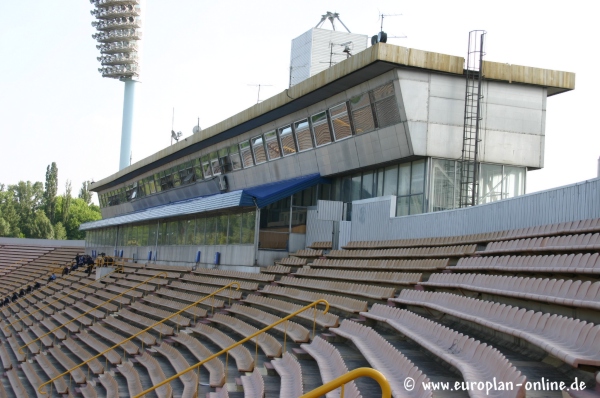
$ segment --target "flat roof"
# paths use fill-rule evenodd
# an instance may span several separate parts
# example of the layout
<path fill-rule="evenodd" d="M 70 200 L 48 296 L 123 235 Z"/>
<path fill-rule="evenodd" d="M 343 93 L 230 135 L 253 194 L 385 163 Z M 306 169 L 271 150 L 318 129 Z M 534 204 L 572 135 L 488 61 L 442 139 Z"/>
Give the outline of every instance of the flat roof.
<path fill-rule="evenodd" d="M 382 74 L 399 66 L 422 69 L 457 75 L 464 75 L 464 58 L 450 55 L 414 49 L 382 43 L 378 43 L 327 69 L 253 106 L 182 141 L 167 147 L 93 184 L 90 190 L 97 192 L 118 185 L 173 161 L 253 129 L 330 97 Z M 483 68 L 486 79 L 548 87 L 548 96 L 575 89 L 575 73 L 559 71 L 524 66 L 484 61 Z"/>

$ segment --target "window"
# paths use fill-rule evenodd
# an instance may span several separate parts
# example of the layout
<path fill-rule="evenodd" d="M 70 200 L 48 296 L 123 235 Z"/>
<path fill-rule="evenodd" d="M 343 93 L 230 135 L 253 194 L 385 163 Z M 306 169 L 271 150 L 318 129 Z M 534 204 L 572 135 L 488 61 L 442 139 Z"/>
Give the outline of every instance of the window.
<path fill-rule="evenodd" d="M 219 161 L 218 152 L 214 152 L 210 154 L 210 160 L 213 173 L 213 177 L 221 174 L 222 172 L 221 165 Z"/>
<path fill-rule="evenodd" d="M 232 171 L 232 166 L 231 161 L 229 157 L 228 150 L 227 148 L 223 148 L 218 151 L 219 163 L 220 164 L 222 173 L 227 173 Z"/>
<path fill-rule="evenodd" d="M 202 180 L 203 178 L 202 167 L 201 162 L 202 161 L 198 158 L 193 161 L 193 171 L 195 176 L 195 180 L 198 181 Z"/>
<path fill-rule="evenodd" d="M 181 181 L 181 185 L 184 185 L 189 184 L 195 182 L 195 175 L 192 161 L 189 161 L 180 166 L 179 171 L 179 177 Z"/>
<path fill-rule="evenodd" d="M 456 162 L 452 160 L 432 159 L 432 173 L 431 194 L 430 198 L 432 211 L 437 211 L 453 209 L 458 207 L 459 189 L 458 179 L 461 177 L 457 173 L 456 166 Z"/>
<path fill-rule="evenodd" d="M 205 180 L 211 177 L 212 175 L 212 171 L 210 163 L 210 154 L 209 156 L 208 154 L 201 157 L 202 169 L 204 176 Z"/>
<path fill-rule="evenodd" d="M 332 142 L 332 139 L 327 116 L 327 112 L 321 112 L 311 117 L 312 127 L 313 134 L 317 147 L 323 145 L 327 144 Z M 300 147 L 300 150 L 303 150 L 300 144 L 300 139 L 298 139 Z"/>
<path fill-rule="evenodd" d="M 348 115 L 346 103 L 342 103 L 330 109 L 330 112 L 334 135 L 336 141 L 346 138 L 350 137 L 352 134 L 352 132 Z"/>
<path fill-rule="evenodd" d="M 399 110 L 394 91 L 394 86 L 393 82 L 390 82 L 373 90 L 372 93 L 377 120 L 378 127 L 384 127 L 395 124 L 400 123 L 401 119 L 400 118 Z"/>
<path fill-rule="evenodd" d="M 295 144 L 291 126 L 289 125 L 282 128 L 278 129 L 279 136 L 281 143 L 283 154 L 285 156 L 290 155 L 296 153 L 296 146 Z"/>
<path fill-rule="evenodd" d="M 396 165 L 386 167 L 384 173 L 384 177 L 383 196 L 394 195 L 398 195 L 398 166 Z"/>
<path fill-rule="evenodd" d="M 374 194 L 373 186 L 374 184 L 374 176 L 373 172 L 365 172 L 362 176 L 361 199 L 373 198 Z"/>
<path fill-rule="evenodd" d="M 256 214 L 253 210 L 252 212 L 244 213 L 242 216 L 242 242 L 240 243 L 247 244 L 254 244 L 255 234 L 255 224 Z"/>
<path fill-rule="evenodd" d="M 173 187 L 177 187 L 181 185 L 181 178 L 179 173 L 183 166 L 184 165 L 178 165 L 180 166 L 175 166 L 169 169 L 169 173 L 171 173 L 173 182 Z"/>
<path fill-rule="evenodd" d="M 239 151 L 239 146 L 236 144 L 229 147 L 229 156 L 231 164 L 231 170 L 238 170 L 242 168 L 242 163 Z"/>
<path fill-rule="evenodd" d="M 280 149 L 276 131 L 274 130 L 264 134 L 264 137 L 267 149 L 268 156 L 269 160 L 273 160 L 277 159 L 281 157 L 281 151 Z"/>
<path fill-rule="evenodd" d="M 371 104 L 369 96 L 369 93 L 364 93 L 354 97 L 349 101 L 352 111 L 352 119 L 354 124 L 355 134 L 362 134 L 374 130 L 375 126 Z"/>
<path fill-rule="evenodd" d="M 196 224 L 193 242 L 193 244 L 198 245 L 205 245 L 205 236 L 206 218 L 197 218 L 196 220 Z"/>
<path fill-rule="evenodd" d="M 206 245 L 215 245 L 216 239 L 216 217 L 207 217 L 206 220 L 205 244 Z"/>
<path fill-rule="evenodd" d="M 246 141 L 239 144 L 241 158 L 242 158 L 243 167 L 248 168 L 254 166 L 254 162 L 251 150 L 251 145 L 249 141 Z"/>
<path fill-rule="evenodd" d="M 256 165 L 264 163 L 268 160 L 267 159 L 262 136 L 253 137 L 251 141 L 252 145 L 252 149 L 254 153 L 254 157 Z"/>
<path fill-rule="evenodd" d="M 233 214 L 229 216 L 229 223 L 228 236 L 227 241 L 229 245 L 236 244 L 240 244 L 242 239 L 241 235 L 242 231 L 242 214 Z"/>
<path fill-rule="evenodd" d="M 309 127 L 308 119 L 304 119 L 294 123 L 294 129 L 296 136 L 297 141 L 299 150 L 300 151 L 308 150 L 313 148 L 313 144 Z"/>
<path fill-rule="evenodd" d="M 125 189 L 126 189 L 126 197 L 127 201 L 129 201 L 134 200 L 137 196 L 137 189 L 138 185 L 137 182 L 127 186 Z"/>

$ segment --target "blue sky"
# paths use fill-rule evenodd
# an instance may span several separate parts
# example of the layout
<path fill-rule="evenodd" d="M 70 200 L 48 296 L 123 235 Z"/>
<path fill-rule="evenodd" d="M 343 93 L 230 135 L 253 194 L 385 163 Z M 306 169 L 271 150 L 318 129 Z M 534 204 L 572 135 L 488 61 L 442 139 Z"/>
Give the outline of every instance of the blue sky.
<path fill-rule="evenodd" d="M 475 29 L 488 30 L 486 60 L 576 72 L 577 80 L 574 91 L 549 98 L 547 103 L 545 169 L 528 173 L 528 193 L 596 177 L 597 162 L 600 155 L 600 134 L 595 121 L 600 83 L 596 75 L 593 46 L 598 37 L 593 2 L 570 1 L 568 7 L 540 1 L 469 2 L 460 0 L 407 2 L 395 1 L 255 1 L 147 0 L 144 23 L 143 76 L 136 94 L 137 108 L 133 153 L 134 163 L 170 144 L 172 109 L 175 108 L 175 130 L 190 136 L 199 116 L 201 127 L 208 127 L 253 105 L 256 101 L 256 84 L 273 85 L 262 89 L 261 99 L 278 93 L 287 88 L 291 40 L 317 24 L 325 11 L 337 11 L 353 33 L 376 34 L 379 29 L 378 13 L 403 15 L 385 19 L 384 29 L 390 35 L 407 35 L 407 39 L 389 39 L 392 44 L 461 56 L 466 54 L 468 31 Z M 20 180 L 43 181 L 47 165 L 54 161 L 58 163 L 60 191 L 64 190 L 65 179 L 70 179 L 76 193 L 84 180 L 104 178 L 118 170 L 123 93 L 123 84 L 115 80 L 102 78 L 97 70 L 99 66 L 89 1 L 42 0 L 0 1 L 0 183 L 13 184 Z"/>

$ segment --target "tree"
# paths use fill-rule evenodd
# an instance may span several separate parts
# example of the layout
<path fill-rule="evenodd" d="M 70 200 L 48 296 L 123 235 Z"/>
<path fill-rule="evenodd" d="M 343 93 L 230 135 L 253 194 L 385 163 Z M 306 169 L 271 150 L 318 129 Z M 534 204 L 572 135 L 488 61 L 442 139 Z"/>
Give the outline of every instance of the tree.
<path fill-rule="evenodd" d="M 32 225 L 29 227 L 30 233 L 28 237 L 32 238 L 43 239 L 54 239 L 54 231 L 51 223 L 44 211 L 41 210 L 41 209 L 36 211 L 34 217 Z"/>
<path fill-rule="evenodd" d="M 3 221 L 2 236 L 15 237 L 22 237 L 23 235 L 19 227 L 21 219 L 15 207 L 14 195 L 10 192 L 3 189 L 6 187 L 2 184 L 0 187 L 0 217 Z M 9 231 L 5 231 L 7 227 Z"/>
<path fill-rule="evenodd" d="M 59 240 L 65 240 L 67 239 L 67 235 L 66 230 L 62 223 L 61 222 L 57 222 L 54 226 L 54 239 Z"/>
<path fill-rule="evenodd" d="M 32 182 L 30 181 L 25 182 L 21 181 L 18 184 L 9 186 L 8 191 L 9 195 L 12 196 L 13 204 L 15 210 L 19 217 L 18 227 L 24 236 L 28 237 L 32 236 L 32 229 L 36 220 L 36 214 L 37 210 L 41 209 L 43 200 L 43 186 L 41 182 L 30 183 Z M 15 223 L 8 221 L 13 225 Z"/>
<path fill-rule="evenodd" d="M 51 165 L 47 166 L 46 175 L 45 187 L 44 194 L 44 206 L 46 214 L 51 223 L 55 223 L 56 204 L 56 200 L 58 185 L 58 171 L 56 163 L 53 161 Z"/>
<path fill-rule="evenodd" d="M 70 209 L 71 201 L 72 200 L 71 195 L 72 188 L 71 187 L 71 181 L 67 179 L 65 186 L 65 194 L 63 195 L 62 208 L 62 221 L 63 225 L 67 225 L 69 217 L 69 213 Z"/>
<path fill-rule="evenodd" d="M 89 181 L 84 181 L 80 190 L 78 198 L 83 199 L 87 205 L 90 205 L 91 203 L 92 198 L 92 194 L 89 190 Z"/>
<path fill-rule="evenodd" d="M 101 215 L 100 208 L 93 204 L 89 205 L 82 199 L 76 198 L 71 201 L 68 222 L 63 226 L 66 230 L 67 239 L 72 240 L 78 240 L 85 239 L 85 231 L 80 231 L 79 228 L 80 224 L 87 222 L 101 220 Z"/>

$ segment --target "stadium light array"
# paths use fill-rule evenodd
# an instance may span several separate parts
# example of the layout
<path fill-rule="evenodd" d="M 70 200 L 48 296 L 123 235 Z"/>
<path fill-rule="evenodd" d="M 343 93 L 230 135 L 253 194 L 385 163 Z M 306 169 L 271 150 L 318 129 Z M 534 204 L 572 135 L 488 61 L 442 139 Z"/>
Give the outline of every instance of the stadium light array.
<path fill-rule="evenodd" d="M 125 83 L 120 158 L 119 170 L 129 166 L 131 162 L 131 148 L 134 114 L 134 108 L 135 86 L 140 77 L 140 63 L 142 16 L 143 0 L 89 0 L 94 7 L 90 14 L 96 19 L 90 24 L 98 31 L 91 36 L 99 43 L 96 47 L 102 55 L 96 58 L 102 64 L 98 70 L 103 77 L 118 79 Z"/>
<path fill-rule="evenodd" d="M 89 0 L 95 7 L 90 13 L 97 19 L 91 24 L 99 31 L 91 36 L 100 43 L 97 47 L 103 56 L 97 58 L 103 66 L 98 69 L 103 77 L 122 79 L 135 79 L 139 77 L 138 50 L 138 42 L 142 37 L 141 29 L 142 25 L 140 0 Z"/>

